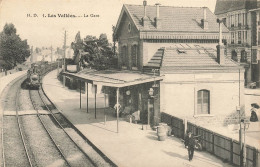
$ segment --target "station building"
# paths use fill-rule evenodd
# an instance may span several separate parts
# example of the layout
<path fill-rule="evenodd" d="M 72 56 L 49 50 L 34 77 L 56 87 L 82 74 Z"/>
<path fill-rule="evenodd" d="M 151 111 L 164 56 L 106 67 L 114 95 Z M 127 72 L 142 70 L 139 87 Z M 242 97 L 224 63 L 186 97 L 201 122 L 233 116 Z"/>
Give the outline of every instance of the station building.
<path fill-rule="evenodd" d="M 149 6 L 145 0 L 143 5 L 123 5 L 115 30 L 114 34 L 117 40 L 119 49 L 118 66 L 117 70 L 98 71 L 88 70 L 84 70 L 76 74 L 70 74 L 66 73 L 67 76 L 76 78 L 94 85 L 103 85 L 105 94 L 108 94 L 110 106 L 119 102 L 123 109 L 130 109 L 131 113 L 139 110 L 142 123 L 147 123 L 149 118 L 151 125 L 157 125 L 160 121 L 160 113 L 164 112 L 177 117 L 183 118 L 200 123 L 207 121 L 209 124 L 217 122 L 222 125 L 227 120 L 236 119 L 237 115 L 236 107 L 240 105 L 243 109 L 243 98 L 244 68 L 240 67 L 238 63 L 230 59 L 226 55 L 226 48 L 225 44 L 230 40 L 230 35 L 227 28 L 220 23 L 216 22 L 217 18 L 208 8 L 160 6 L 161 5 Z"/>

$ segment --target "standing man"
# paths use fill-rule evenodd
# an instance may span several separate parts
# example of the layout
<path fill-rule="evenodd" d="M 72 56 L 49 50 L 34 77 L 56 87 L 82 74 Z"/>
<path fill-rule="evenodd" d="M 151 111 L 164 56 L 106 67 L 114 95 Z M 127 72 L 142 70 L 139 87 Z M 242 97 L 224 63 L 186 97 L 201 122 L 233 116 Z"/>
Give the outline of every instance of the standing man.
<path fill-rule="evenodd" d="M 193 136 L 191 132 L 188 132 L 188 134 L 185 138 L 185 144 L 184 142 L 186 149 L 188 146 L 188 152 L 189 160 L 190 162 L 193 158 L 194 151 L 195 141 Z"/>

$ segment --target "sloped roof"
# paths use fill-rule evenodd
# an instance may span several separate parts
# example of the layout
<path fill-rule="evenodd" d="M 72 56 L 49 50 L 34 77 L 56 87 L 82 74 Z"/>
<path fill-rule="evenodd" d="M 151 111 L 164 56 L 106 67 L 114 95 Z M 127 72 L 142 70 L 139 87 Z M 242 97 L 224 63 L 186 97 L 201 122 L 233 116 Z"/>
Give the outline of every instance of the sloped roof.
<path fill-rule="evenodd" d="M 149 29 L 144 29 L 142 24 L 142 20 L 144 13 L 144 6 L 140 5 L 130 5 L 126 4 L 124 6 L 126 10 L 135 24 L 135 25 L 139 31 L 163 31 L 186 32 L 219 32 L 219 26 L 216 21 L 217 17 L 206 7 L 206 13 L 208 24 L 208 29 L 203 29 L 201 26 L 201 19 L 203 19 L 203 8 L 199 7 L 182 7 L 164 6 L 160 6 L 159 15 L 162 22 L 162 29 L 156 29 L 155 24 L 154 18 L 156 17 L 156 6 L 146 6 L 147 16 L 149 20 Z M 223 26 L 223 32 L 228 32 L 227 28 Z"/>
<path fill-rule="evenodd" d="M 91 82 L 94 84 L 112 87 L 123 87 L 140 84 L 150 82 L 152 82 L 163 79 L 163 76 L 156 76 L 152 75 L 144 74 L 139 71 L 134 71 L 124 70 L 120 71 L 116 70 L 105 70 L 99 71 L 92 69 L 86 69 L 82 71 L 75 74 L 75 73 L 64 72 L 62 73 L 66 76 L 75 78 L 86 81 Z"/>
<path fill-rule="evenodd" d="M 256 7 L 257 0 L 217 0 L 215 8 L 215 12 L 214 12 L 216 15 L 225 13 L 238 10 L 245 9 L 252 9 Z"/>
<path fill-rule="evenodd" d="M 192 69 L 194 70 L 215 69 L 237 68 L 239 68 L 239 65 L 237 63 L 225 56 L 225 63 L 224 65 L 220 65 L 217 61 L 216 54 L 216 49 L 202 47 L 198 45 L 189 44 L 185 44 L 181 43 L 183 44 L 176 44 L 171 46 L 173 47 L 162 48 L 157 51 L 151 59 L 145 66 L 148 67 L 159 67 L 163 70 L 164 69 L 188 70 Z"/>

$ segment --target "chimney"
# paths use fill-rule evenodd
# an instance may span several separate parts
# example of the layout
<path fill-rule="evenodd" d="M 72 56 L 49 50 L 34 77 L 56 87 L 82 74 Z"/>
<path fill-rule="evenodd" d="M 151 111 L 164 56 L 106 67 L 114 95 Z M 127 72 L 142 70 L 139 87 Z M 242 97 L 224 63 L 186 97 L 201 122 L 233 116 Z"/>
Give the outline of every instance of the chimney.
<path fill-rule="evenodd" d="M 222 20 L 218 19 L 217 18 L 217 22 L 219 23 L 219 42 L 216 48 L 217 48 L 217 61 L 220 65 L 224 65 L 225 63 L 225 47 L 222 42 Z"/>
<path fill-rule="evenodd" d="M 144 11 L 144 17 L 142 18 L 143 26 L 146 30 L 149 26 L 147 25 L 149 24 L 149 20 L 146 14 L 146 9 L 147 1 L 145 0 L 143 1 Z"/>
<path fill-rule="evenodd" d="M 207 11 L 207 7 L 203 7 L 203 19 L 201 21 L 202 28 L 206 30 L 207 28 L 208 30 L 208 26 L 207 15 L 206 17 L 207 14 L 206 9 Z"/>
<path fill-rule="evenodd" d="M 159 16 L 159 12 L 160 4 L 158 3 L 154 4 L 156 5 L 156 11 L 155 24 L 156 28 L 159 29 L 161 28 L 161 20 Z"/>

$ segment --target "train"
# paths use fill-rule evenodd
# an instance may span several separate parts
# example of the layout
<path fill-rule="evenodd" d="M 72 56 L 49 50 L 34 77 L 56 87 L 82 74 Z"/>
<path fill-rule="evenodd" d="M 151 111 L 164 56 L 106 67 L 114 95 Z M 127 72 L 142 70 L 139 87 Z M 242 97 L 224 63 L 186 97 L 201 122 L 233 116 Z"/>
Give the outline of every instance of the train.
<path fill-rule="evenodd" d="M 58 67 L 58 62 L 51 62 L 51 63 L 46 61 L 42 61 L 40 62 L 32 63 L 30 68 L 29 68 L 27 72 L 27 76 L 26 85 L 27 87 L 32 89 L 33 88 L 37 89 L 39 88 L 41 83 L 42 83 L 42 77 L 48 72 L 52 70 L 53 70 Z"/>

